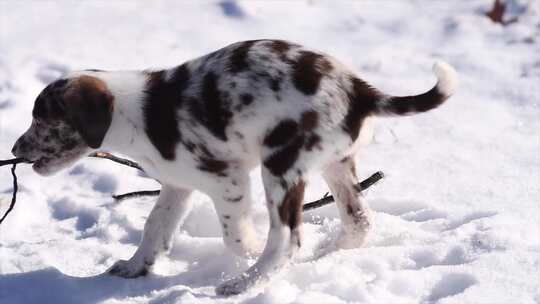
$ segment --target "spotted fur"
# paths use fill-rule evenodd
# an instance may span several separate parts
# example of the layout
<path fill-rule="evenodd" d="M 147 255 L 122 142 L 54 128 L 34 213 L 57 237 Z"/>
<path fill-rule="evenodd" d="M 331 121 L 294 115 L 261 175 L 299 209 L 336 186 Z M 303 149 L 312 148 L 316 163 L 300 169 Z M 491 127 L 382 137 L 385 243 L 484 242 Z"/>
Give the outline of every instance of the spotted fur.
<path fill-rule="evenodd" d="M 332 68 L 331 64 L 323 55 L 308 51 L 301 51 L 296 61 L 294 62 L 293 67 L 294 72 L 292 76 L 294 85 L 298 90 L 307 95 L 313 95 L 317 93 L 322 78 L 328 75 Z"/>
<path fill-rule="evenodd" d="M 146 75 L 147 81 L 145 86 L 144 113 L 145 130 L 148 137 L 164 159 L 171 161 L 175 159 L 176 153 L 176 145 L 181 139 L 181 134 L 178 128 L 175 113 L 178 108 L 182 107 L 184 102 L 183 91 L 189 84 L 190 73 L 186 66 L 182 65 L 171 72 L 172 74 L 167 79 L 164 71 L 148 72 Z"/>
<path fill-rule="evenodd" d="M 196 188 L 212 198 L 222 228 L 224 244 L 238 255 L 261 254 L 256 263 L 242 274 L 220 285 L 216 291 L 225 295 L 238 293 L 269 276 L 271 272 L 282 267 L 301 245 L 301 208 L 307 173 L 320 170 L 336 199 L 343 225 L 342 234 L 336 242 L 338 246 L 348 248 L 362 246 L 372 224 L 371 213 L 364 199 L 357 196 L 354 155 L 364 135 L 370 117 L 380 115 L 404 115 L 431 110 L 439 105 L 450 96 L 456 85 L 455 70 L 442 62 L 433 67 L 439 83 L 426 93 L 414 96 L 396 97 L 385 94 L 374 88 L 331 56 L 296 44 L 281 40 L 252 40 L 234 44 L 166 70 L 119 72 L 88 70 L 74 73 L 47 86 L 37 98 L 33 112 L 34 119 L 30 128 L 17 142 L 12 150 L 15 155 L 35 161 L 34 168 L 38 173 L 52 174 L 90 152 L 100 149 L 119 152 L 136 160 L 149 175 L 159 180 L 163 187 L 161 194 L 146 223 L 141 244 L 130 260 L 116 262 L 108 272 L 123 277 L 136 277 L 148 272 L 159 253 L 169 249 L 173 233 L 190 210 L 189 195 Z M 250 216 L 251 196 L 249 171 L 260 163 L 271 226 L 265 245 L 256 234 Z"/>

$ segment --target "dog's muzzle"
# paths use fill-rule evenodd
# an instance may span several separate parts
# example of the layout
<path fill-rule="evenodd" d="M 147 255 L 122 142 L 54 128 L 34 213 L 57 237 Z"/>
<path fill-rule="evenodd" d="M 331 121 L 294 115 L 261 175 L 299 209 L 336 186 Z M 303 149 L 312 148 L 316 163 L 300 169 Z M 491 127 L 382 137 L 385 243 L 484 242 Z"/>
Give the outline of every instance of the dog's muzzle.
<path fill-rule="evenodd" d="M 37 156 L 32 154 L 35 154 L 30 151 L 30 144 L 21 136 L 16 142 L 13 147 L 11 151 L 12 154 L 17 158 L 21 158 L 25 159 L 29 162 L 33 162 Z"/>

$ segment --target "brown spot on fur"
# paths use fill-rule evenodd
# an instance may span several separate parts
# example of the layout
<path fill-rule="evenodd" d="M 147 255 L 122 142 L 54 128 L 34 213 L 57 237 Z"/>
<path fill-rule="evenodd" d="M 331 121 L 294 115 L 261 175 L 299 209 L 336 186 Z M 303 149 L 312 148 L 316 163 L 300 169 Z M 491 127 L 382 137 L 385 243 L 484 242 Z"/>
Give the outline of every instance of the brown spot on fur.
<path fill-rule="evenodd" d="M 285 119 L 278 124 L 264 139 L 264 145 L 268 147 L 275 147 L 284 145 L 297 135 L 298 131 L 298 124 L 294 121 L 290 119 Z"/>
<path fill-rule="evenodd" d="M 275 152 L 265 159 L 264 166 L 275 176 L 281 176 L 289 170 L 295 163 L 299 156 L 300 152 L 305 140 L 303 136 L 297 136 L 293 141 L 284 147 Z"/>
<path fill-rule="evenodd" d="M 302 115 L 300 123 L 301 124 L 301 128 L 305 131 L 311 131 L 317 127 L 318 125 L 319 114 L 315 111 L 307 111 L 302 114 Z"/>
<path fill-rule="evenodd" d="M 236 203 L 234 202 L 239 202 L 243 199 L 243 195 L 241 195 L 239 196 L 230 198 L 226 198 L 226 201 Z"/>
<path fill-rule="evenodd" d="M 332 68 L 331 64 L 324 56 L 308 51 L 302 51 L 300 56 L 295 63 L 293 67 L 293 74 L 292 76 L 295 87 L 301 92 L 307 95 L 314 95 L 317 91 L 319 87 L 319 84 L 322 78 L 329 73 Z"/>
<path fill-rule="evenodd" d="M 209 151 L 204 145 L 200 144 L 198 145 L 197 146 L 198 150 L 203 154 L 204 154 L 205 157 L 210 158 L 214 158 L 214 154 Z"/>
<path fill-rule="evenodd" d="M 190 104 L 190 111 L 194 118 L 210 131 L 214 136 L 224 141 L 227 141 L 226 129 L 232 116 L 232 112 L 230 110 L 230 99 L 225 95 L 221 94 L 218 87 L 218 75 L 212 72 L 208 72 L 203 79 L 201 91 L 201 101 L 197 100 L 192 100 Z"/>
<path fill-rule="evenodd" d="M 240 98 L 242 102 L 242 104 L 247 106 L 253 102 L 253 95 L 246 93 L 242 94 L 241 94 Z"/>
<path fill-rule="evenodd" d="M 372 112 L 375 107 L 375 102 L 382 97 L 379 92 L 363 81 L 353 76 L 351 80 L 352 84 L 352 90 L 347 93 L 349 104 L 348 111 L 343 123 L 343 128 L 349 135 L 352 141 L 356 140 L 360 131 L 360 129 L 364 119 Z"/>
<path fill-rule="evenodd" d="M 269 78 L 269 82 L 271 90 L 275 91 L 273 92 L 278 92 L 280 89 L 281 79 L 277 78 Z"/>
<path fill-rule="evenodd" d="M 271 50 L 280 55 L 285 53 L 291 48 L 291 44 L 283 40 L 273 40 L 270 45 Z"/>
<path fill-rule="evenodd" d="M 237 131 L 234 132 L 234 133 L 237 138 L 242 140 L 243 138 L 244 140 L 244 135 L 241 133 Z"/>
<path fill-rule="evenodd" d="M 186 141 L 182 142 L 182 143 L 186 149 L 187 150 L 190 152 L 193 152 L 194 151 L 196 146 L 193 142 L 189 141 Z"/>
<path fill-rule="evenodd" d="M 294 61 L 292 60 L 287 57 L 287 52 L 294 47 L 298 47 L 298 45 L 286 41 L 280 40 L 271 40 L 269 46 L 270 50 L 277 55 L 282 62 L 289 64 L 294 64 Z"/>
<path fill-rule="evenodd" d="M 227 170 L 229 166 L 227 162 L 211 158 L 205 157 L 200 157 L 199 162 L 198 169 L 215 174 L 222 177 L 227 176 L 226 171 Z"/>
<path fill-rule="evenodd" d="M 67 87 L 64 96 L 67 118 L 70 125 L 75 128 L 85 141 L 91 148 L 99 148 L 112 121 L 112 114 L 114 106 L 113 102 L 114 98 L 104 81 L 92 76 L 82 75 L 70 82 Z"/>
<path fill-rule="evenodd" d="M 355 214 L 354 210 L 352 206 L 353 205 L 347 204 L 346 205 L 346 210 L 348 215 L 354 216 Z"/>
<path fill-rule="evenodd" d="M 284 188 L 284 190 L 287 189 L 288 185 L 287 181 L 282 177 L 279 179 L 279 183 L 283 190 Z"/>
<path fill-rule="evenodd" d="M 68 139 L 63 142 L 62 143 L 62 148 L 60 148 L 64 151 L 72 150 L 76 148 L 79 144 L 75 139 Z"/>
<path fill-rule="evenodd" d="M 347 156 L 340 160 L 340 163 L 347 163 L 349 166 L 350 171 L 352 175 L 356 180 L 357 178 L 356 171 L 356 167 L 354 159 L 350 156 Z"/>
<path fill-rule="evenodd" d="M 48 85 L 39 95 L 36 99 L 32 113 L 33 118 L 37 119 L 46 120 L 52 119 L 55 120 L 65 118 L 65 101 L 63 97 L 65 91 L 67 87 L 68 81 L 67 79 L 60 79 Z"/>
<path fill-rule="evenodd" d="M 145 99 L 143 105 L 143 110 L 145 130 L 150 140 L 164 159 L 171 160 L 175 159 L 175 151 L 176 145 L 181 139 L 181 135 L 176 118 L 176 113 L 179 107 L 184 103 L 183 92 L 189 83 L 190 73 L 186 64 L 176 68 L 168 81 L 164 79 L 165 71 L 148 72 L 147 77 L 147 81 L 145 91 Z"/>
<path fill-rule="evenodd" d="M 313 134 L 307 138 L 305 145 L 306 150 L 311 151 L 315 146 L 319 145 L 319 144 L 321 140 L 320 136 L 316 134 Z"/>
<path fill-rule="evenodd" d="M 292 230 L 298 227 L 301 222 L 301 216 L 303 201 L 305 186 L 305 182 L 301 180 L 290 188 L 288 190 L 278 210 L 280 218 L 282 223 L 286 225 Z"/>
<path fill-rule="evenodd" d="M 350 168 L 352 176 L 357 180 L 356 167 L 355 163 L 351 158 L 351 163 Z"/>
<path fill-rule="evenodd" d="M 248 58 L 248 54 L 250 49 L 254 43 L 259 40 L 252 40 L 248 41 L 242 42 L 240 46 L 235 49 L 232 53 L 229 60 L 229 66 L 228 64 L 229 71 L 233 73 L 237 73 L 248 69 L 249 67 Z"/>

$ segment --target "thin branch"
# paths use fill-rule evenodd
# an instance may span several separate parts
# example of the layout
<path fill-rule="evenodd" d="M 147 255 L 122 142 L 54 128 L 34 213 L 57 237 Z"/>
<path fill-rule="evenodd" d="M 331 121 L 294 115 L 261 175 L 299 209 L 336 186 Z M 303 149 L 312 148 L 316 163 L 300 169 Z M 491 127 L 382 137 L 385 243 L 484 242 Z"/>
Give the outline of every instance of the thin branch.
<path fill-rule="evenodd" d="M 357 192 L 363 191 L 370 187 L 384 177 L 384 175 L 380 170 L 366 179 L 359 183 L 355 184 L 355 188 Z M 333 196 L 324 195 L 324 197 L 316 201 L 311 202 L 303 205 L 303 212 L 309 211 L 323 206 L 331 203 L 335 200 Z"/>
<path fill-rule="evenodd" d="M 117 201 L 121 201 L 127 199 L 140 197 L 147 196 L 157 196 L 160 194 L 160 190 L 148 190 L 144 191 L 140 191 L 132 192 L 116 195 L 112 195 L 113 198 Z"/>
<path fill-rule="evenodd" d="M 14 158 L 16 159 L 4 160 L 0 160 L 0 166 L 11 164 L 13 165 L 11 170 L 13 177 L 14 190 L 11 204 L 5 215 L 2 218 L 1 222 L 14 207 L 16 200 L 16 194 L 18 189 L 17 184 L 17 179 L 15 172 L 16 164 L 21 163 L 31 163 L 24 158 Z M 88 156 L 90 157 L 107 159 L 123 165 L 138 169 L 143 172 L 145 171 L 136 163 L 130 160 L 118 157 L 106 152 L 95 152 Z M 144 191 L 139 191 L 126 193 L 112 196 L 115 200 L 119 201 L 127 199 L 148 196 L 158 196 L 161 190 L 146 190 Z M 354 186 L 357 191 L 360 192 L 370 187 L 384 177 L 384 175 L 380 170 Z M 315 209 L 334 202 L 334 197 L 327 193 L 320 199 L 303 205 L 303 212 Z"/>
<path fill-rule="evenodd" d="M 13 190 L 12 199 L 9 207 L 5 213 L 0 220 L 0 224 L 2 223 L 7 216 L 13 209 L 15 205 L 16 201 L 16 197 L 18 189 L 18 185 L 17 178 L 15 171 L 17 163 L 13 162 L 11 170 L 11 172 L 13 179 Z M 1 163 L 2 166 L 7 163 Z"/>
<path fill-rule="evenodd" d="M 355 189 L 359 192 L 363 191 L 370 187 L 383 178 L 384 174 L 380 171 L 378 171 L 366 179 L 359 183 L 355 184 Z M 141 197 L 146 196 L 158 196 L 160 192 L 159 190 L 155 190 L 151 191 L 141 191 L 131 192 L 119 195 L 113 195 L 113 198 L 118 201 L 125 200 L 125 199 Z M 334 197 L 326 193 L 323 198 L 303 205 L 303 210 L 304 212 L 312 210 L 334 202 Z"/>
<path fill-rule="evenodd" d="M 106 152 L 96 152 L 91 154 L 90 153 L 89 157 L 100 158 L 107 159 L 123 165 L 138 169 L 138 170 L 145 171 L 137 163 L 127 159 L 118 157 Z"/>
<path fill-rule="evenodd" d="M 0 161 L 0 166 L 8 165 L 11 164 L 26 163 L 32 163 L 27 160 L 23 158 L 13 158 L 15 159 L 1 160 Z"/>
<path fill-rule="evenodd" d="M 98 158 L 111 160 L 112 161 L 129 167 L 137 169 L 144 173 L 145 173 L 144 169 L 137 163 L 128 159 L 122 158 L 116 156 L 106 152 L 102 152 L 98 151 L 87 156 L 89 157 Z M 142 195 L 132 194 L 128 194 L 126 198 L 141 196 L 144 196 Z M 125 199 L 120 195 L 116 195 L 121 197 L 121 199 L 119 200 Z M 162 183 L 159 180 L 155 179 L 158 183 Z M 114 194 L 113 197 L 115 196 Z"/>

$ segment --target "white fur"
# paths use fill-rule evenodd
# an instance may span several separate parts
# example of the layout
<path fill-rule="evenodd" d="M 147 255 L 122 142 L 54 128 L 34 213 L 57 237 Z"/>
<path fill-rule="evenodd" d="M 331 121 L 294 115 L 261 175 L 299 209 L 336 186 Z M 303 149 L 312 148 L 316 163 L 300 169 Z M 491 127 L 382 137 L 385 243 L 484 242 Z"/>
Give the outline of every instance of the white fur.
<path fill-rule="evenodd" d="M 455 91 L 458 85 L 458 76 L 456 70 L 452 66 L 445 62 L 441 61 L 436 61 L 433 66 L 433 71 L 436 75 L 438 80 L 437 85 L 439 92 L 446 96 L 452 95 Z"/>
<path fill-rule="evenodd" d="M 146 222 L 141 243 L 134 255 L 127 261 L 121 260 L 117 262 L 111 267 L 109 271 L 117 275 L 125 277 L 135 277 L 141 274 L 142 271 L 147 271 L 154 263 L 159 253 L 168 251 L 171 247 L 174 231 L 187 215 L 191 207 L 188 198 L 192 190 L 175 189 L 169 186 L 163 186 L 158 201 L 152 210 Z"/>

